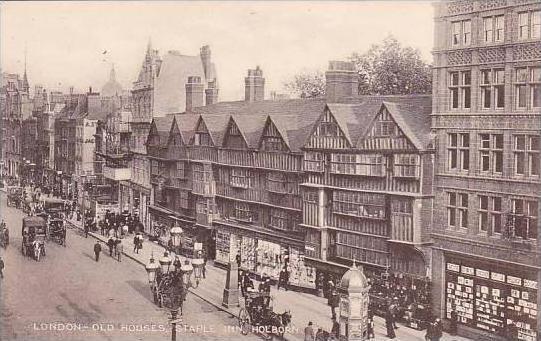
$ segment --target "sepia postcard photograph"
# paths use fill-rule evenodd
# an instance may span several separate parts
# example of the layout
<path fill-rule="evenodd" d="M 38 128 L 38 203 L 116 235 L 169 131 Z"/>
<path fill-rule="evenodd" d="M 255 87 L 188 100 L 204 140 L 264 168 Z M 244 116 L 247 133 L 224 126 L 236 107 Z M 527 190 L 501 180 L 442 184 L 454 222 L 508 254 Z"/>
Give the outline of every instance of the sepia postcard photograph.
<path fill-rule="evenodd" d="M 541 215 L 541 4 L 540 0 L 236 1 L 0 1 L 0 341 L 368 341 L 540 341 Z"/>

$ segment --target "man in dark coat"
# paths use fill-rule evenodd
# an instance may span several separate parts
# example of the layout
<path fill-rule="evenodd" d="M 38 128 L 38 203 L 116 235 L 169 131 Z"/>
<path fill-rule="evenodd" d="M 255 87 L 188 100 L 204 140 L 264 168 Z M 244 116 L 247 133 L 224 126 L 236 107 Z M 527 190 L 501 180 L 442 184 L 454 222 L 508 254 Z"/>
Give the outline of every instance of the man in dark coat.
<path fill-rule="evenodd" d="M 95 259 L 97 263 L 99 261 L 99 257 L 100 253 L 102 250 L 101 245 L 99 241 L 98 240 L 94 246 Z"/>
<path fill-rule="evenodd" d="M 110 236 L 107 243 L 110 253 L 111 258 L 113 255 L 113 251 L 115 244 L 114 239 L 111 237 Z"/>
<path fill-rule="evenodd" d="M 450 329 L 449 331 L 451 335 L 457 335 L 457 334 L 458 315 L 456 309 L 453 305 L 450 315 Z"/>
<path fill-rule="evenodd" d="M 331 332 L 337 340 L 339 338 L 340 330 L 340 326 L 336 318 L 333 318 L 332 320 L 333 322 Z"/>
<path fill-rule="evenodd" d="M 394 321 L 393 315 L 390 309 L 387 309 L 385 317 L 385 323 L 386 327 L 387 335 L 390 339 L 394 339 L 396 337 L 394 325 L 393 327 L 393 319 Z"/>
<path fill-rule="evenodd" d="M 4 278 L 3 272 L 4 266 L 4 262 L 2 258 L 0 256 L 0 277 L 3 278 Z"/>

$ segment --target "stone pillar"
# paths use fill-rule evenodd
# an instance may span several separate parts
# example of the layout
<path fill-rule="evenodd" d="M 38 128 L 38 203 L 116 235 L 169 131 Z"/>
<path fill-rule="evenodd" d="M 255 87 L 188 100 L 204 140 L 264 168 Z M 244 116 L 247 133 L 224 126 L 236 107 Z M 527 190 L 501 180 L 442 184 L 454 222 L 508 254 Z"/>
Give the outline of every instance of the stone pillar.
<path fill-rule="evenodd" d="M 228 265 L 226 281 L 226 285 L 223 292 L 223 299 L 222 306 L 227 308 L 234 307 L 239 307 L 239 300 L 238 277 L 238 266 L 236 262 L 230 262 Z"/>

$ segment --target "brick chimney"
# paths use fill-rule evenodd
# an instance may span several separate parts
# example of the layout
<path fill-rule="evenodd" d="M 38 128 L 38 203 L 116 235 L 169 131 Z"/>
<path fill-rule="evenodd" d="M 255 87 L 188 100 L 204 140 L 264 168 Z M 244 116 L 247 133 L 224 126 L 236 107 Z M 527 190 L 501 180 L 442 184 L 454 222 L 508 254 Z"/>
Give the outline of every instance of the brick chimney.
<path fill-rule="evenodd" d="M 251 102 L 258 101 L 264 101 L 264 90 L 265 80 L 263 77 L 263 73 L 259 66 L 257 66 L 256 69 L 248 69 L 248 75 L 245 79 L 245 101 Z"/>
<path fill-rule="evenodd" d="M 185 86 L 186 90 L 186 111 L 189 111 L 196 107 L 204 106 L 204 85 L 201 81 L 201 77 L 197 76 L 189 76 L 188 81 Z"/>
<path fill-rule="evenodd" d="M 206 105 L 210 105 L 218 102 L 218 89 L 216 80 L 213 80 L 208 82 L 208 87 L 209 88 L 205 89 L 205 93 Z"/>
<path fill-rule="evenodd" d="M 359 84 L 358 74 L 353 63 L 352 62 L 336 61 L 329 61 L 329 70 L 325 72 L 326 80 L 326 101 L 329 103 L 344 103 L 349 102 L 358 97 L 358 82 Z"/>

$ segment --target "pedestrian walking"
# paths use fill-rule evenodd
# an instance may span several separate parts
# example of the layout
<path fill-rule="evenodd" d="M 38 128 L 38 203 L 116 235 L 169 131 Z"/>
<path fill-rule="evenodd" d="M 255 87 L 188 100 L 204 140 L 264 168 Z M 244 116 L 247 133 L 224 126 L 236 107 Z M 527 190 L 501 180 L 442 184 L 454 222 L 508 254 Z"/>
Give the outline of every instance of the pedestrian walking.
<path fill-rule="evenodd" d="M 332 318 L 333 323 L 332 326 L 331 333 L 334 337 L 338 339 L 340 335 L 340 325 L 335 317 L 333 320 Z"/>
<path fill-rule="evenodd" d="M 85 224 L 84 228 L 85 238 L 88 238 L 89 228 L 88 224 Z"/>
<path fill-rule="evenodd" d="M 339 305 L 339 297 L 333 282 L 329 280 L 330 288 L 330 294 L 328 298 L 328 304 L 331 308 L 331 310 L 332 318 L 336 319 L 336 309 Z"/>
<path fill-rule="evenodd" d="M 394 339 L 396 337 L 395 330 L 393 323 L 393 317 L 392 313 L 390 309 L 387 309 L 385 317 L 385 323 L 386 327 L 387 335 L 390 339 Z"/>
<path fill-rule="evenodd" d="M 396 302 L 397 298 L 395 297 L 394 296 L 394 300 L 390 302 L 389 309 L 390 310 L 392 317 L 392 321 L 393 327 L 394 329 L 398 329 L 398 327 L 396 324 L 397 309 L 398 309 Z"/>
<path fill-rule="evenodd" d="M 452 336 L 457 335 L 458 315 L 457 310 L 456 312 L 456 308 L 453 304 L 450 314 L 450 327 L 449 331 Z"/>
<path fill-rule="evenodd" d="M 305 326 L 304 333 L 304 341 L 314 341 L 315 339 L 314 330 L 312 326 L 313 324 L 310 320 L 306 328 Z"/>
<path fill-rule="evenodd" d="M 117 240 L 116 250 L 117 254 L 117 259 L 120 263 L 121 262 L 121 258 L 123 250 L 123 245 L 121 240 Z"/>
<path fill-rule="evenodd" d="M 369 315 L 367 326 L 367 338 L 370 339 L 375 338 L 374 325 L 373 317 Z"/>
<path fill-rule="evenodd" d="M 0 255 L 0 278 L 2 278 L 3 280 L 4 276 L 3 272 L 4 266 L 4 261 L 2 257 Z"/>
<path fill-rule="evenodd" d="M 97 263 L 99 261 L 99 257 L 100 253 L 102 250 L 101 245 L 99 241 L 98 240 L 94 246 L 95 259 Z"/>
<path fill-rule="evenodd" d="M 441 320 L 442 319 L 436 318 L 434 324 L 434 334 L 433 341 L 439 341 L 443 335 L 443 326 Z"/>
<path fill-rule="evenodd" d="M 111 258 L 113 256 L 113 252 L 114 244 L 115 243 L 113 237 L 110 236 L 107 242 L 107 243 L 109 250 Z"/>

